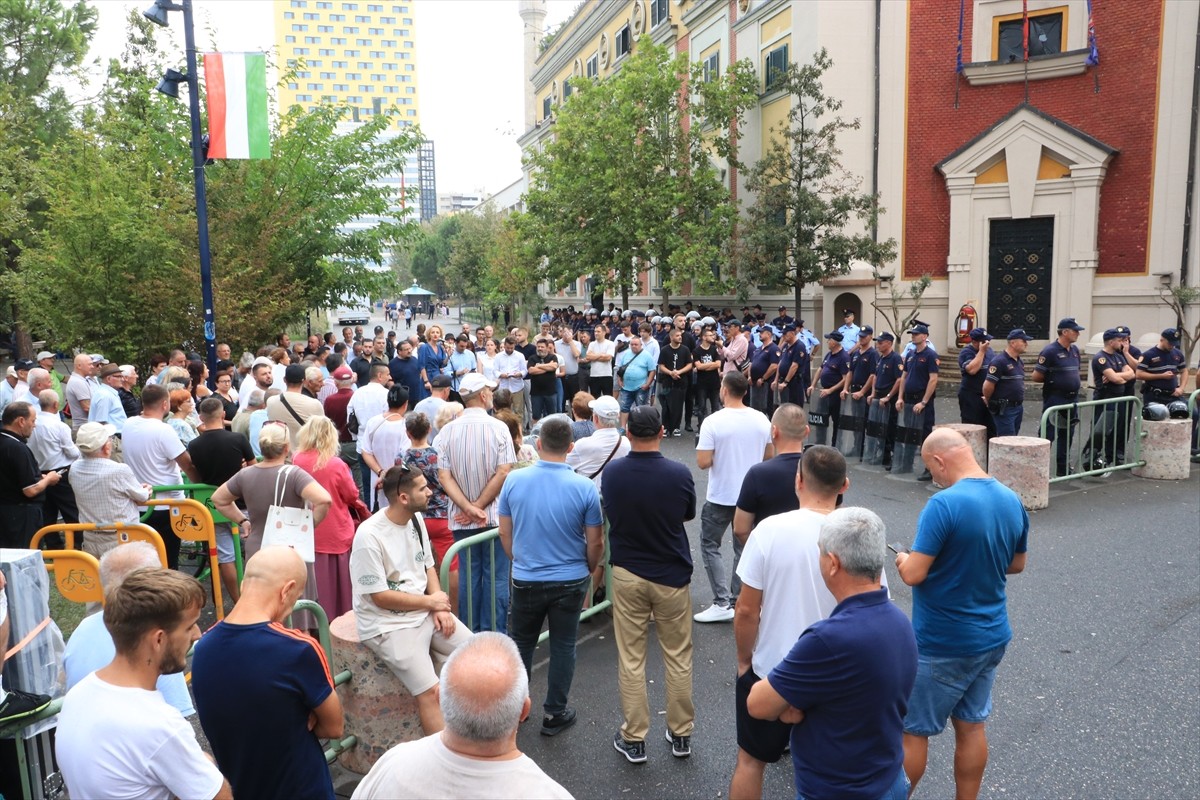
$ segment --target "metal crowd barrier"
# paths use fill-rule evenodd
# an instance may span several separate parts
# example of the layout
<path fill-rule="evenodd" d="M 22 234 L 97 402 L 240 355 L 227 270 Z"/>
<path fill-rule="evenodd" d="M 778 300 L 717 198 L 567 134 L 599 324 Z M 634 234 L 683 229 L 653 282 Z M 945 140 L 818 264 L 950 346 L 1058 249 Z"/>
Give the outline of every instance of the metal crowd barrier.
<path fill-rule="evenodd" d="M 323 608 L 316 601 L 300 599 L 293 608 L 293 613 L 300 611 L 306 611 L 314 615 L 318 623 L 318 640 L 325 653 L 327 662 L 332 663 L 332 649 L 328 618 Z M 338 755 L 351 749 L 357 745 L 358 741 L 356 735 L 348 734 L 339 740 L 330 740 L 324 752 L 326 762 L 332 764 Z M 335 687 L 348 683 L 352 677 L 350 670 L 344 670 L 333 676 L 333 682 Z"/>
<path fill-rule="evenodd" d="M 1188 396 L 1187 402 L 1189 414 L 1190 416 L 1194 415 L 1198 402 L 1200 402 L 1200 389 L 1197 389 Z"/>
<path fill-rule="evenodd" d="M 455 556 L 459 556 L 459 582 L 467 581 L 466 587 L 467 607 L 458 609 L 461 621 L 465 623 L 469 629 L 474 630 L 473 607 L 473 588 L 470 579 L 473 570 L 482 565 L 474 565 L 470 548 L 474 545 L 488 543 L 490 548 L 492 586 L 496 583 L 495 564 L 495 549 L 499 546 L 499 528 L 494 528 L 455 542 L 449 549 L 443 558 L 439 573 L 442 589 L 448 593 L 450 568 Z M 604 612 L 612 606 L 611 568 L 608 563 L 610 555 L 607 519 L 604 525 L 604 552 L 601 562 L 605 570 L 605 599 L 582 610 L 580 616 L 581 621 Z M 496 620 L 496 598 L 494 592 L 490 599 L 492 621 Z M 543 631 L 538 638 L 538 644 L 548 641 L 549 631 Z M 595 586 L 589 585 L 589 597 L 594 596 Z"/>
<path fill-rule="evenodd" d="M 202 503 L 211 515 L 214 524 L 229 523 L 232 527 L 236 572 L 239 585 L 244 576 L 244 559 L 239 527 L 221 513 L 216 510 L 211 498 L 218 487 L 207 484 L 185 484 L 157 486 L 152 487 L 152 492 L 156 495 L 163 492 L 176 491 L 184 492 L 186 497 Z M 191 556 L 199 558 L 200 567 L 195 576 L 199 581 L 209 576 L 210 567 L 205 558 L 208 554 L 204 552 L 193 552 Z M 153 508 L 149 506 L 140 518 L 144 521 L 148 518 Z M 188 542 L 184 541 L 183 546 L 187 549 Z"/>
<path fill-rule="evenodd" d="M 1143 434 L 1142 401 L 1140 397 L 1128 396 L 1050 406 L 1040 417 L 1039 434 L 1042 438 L 1049 438 L 1048 433 L 1051 426 L 1055 427 L 1055 440 L 1051 446 L 1051 464 L 1055 467 L 1059 436 L 1067 440 L 1067 475 L 1053 475 L 1049 481 L 1053 483 L 1093 476 L 1103 476 L 1115 471 L 1128 470 L 1144 465 L 1141 455 Z M 1123 441 L 1125 445 L 1124 459 L 1116 464 L 1115 454 Z"/>

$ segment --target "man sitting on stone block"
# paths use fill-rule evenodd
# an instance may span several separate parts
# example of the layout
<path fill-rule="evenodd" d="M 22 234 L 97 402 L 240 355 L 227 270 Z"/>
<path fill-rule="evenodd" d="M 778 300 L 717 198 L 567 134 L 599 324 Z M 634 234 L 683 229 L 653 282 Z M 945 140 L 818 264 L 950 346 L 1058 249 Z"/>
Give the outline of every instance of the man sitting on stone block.
<path fill-rule="evenodd" d="M 436 690 L 439 670 L 449 654 L 471 637 L 471 632 L 451 613 L 449 596 L 441 589 L 425 524 L 417 513 L 425 509 L 431 493 L 423 473 L 402 464 L 391 467 L 383 475 L 382 486 L 389 505 L 360 526 L 355 536 L 350 561 L 350 575 L 355 594 L 354 609 L 359 640 L 385 661 L 417 701 L 422 728 L 427 735 L 442 731 L 444 724 Z"/>

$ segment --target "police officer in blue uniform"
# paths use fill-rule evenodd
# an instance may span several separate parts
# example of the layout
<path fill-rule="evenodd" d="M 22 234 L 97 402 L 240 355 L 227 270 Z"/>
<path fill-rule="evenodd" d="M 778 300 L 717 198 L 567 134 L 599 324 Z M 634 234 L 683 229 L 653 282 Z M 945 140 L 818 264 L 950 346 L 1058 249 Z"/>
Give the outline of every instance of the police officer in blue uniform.
<path fill-rule="evenodd" d="M 1136 370 L 1137 377 L 1144 381 L 1142 390 L 1144 402 L 1149 403 L 1153 402 L 1167 404 L 1182 397 L 1189 373 L 1182 353 L 1178 346 L 1180 339 L 1178 331 L 1174 328 L 1168 328 L 1163 331 L 1158 345 L 1143 352 L 1140 366 Z"/>
<path fill-rule="evenodd" d="M 884 331 L 879 334 L 876 347 L 878 355 L 876 367 L 868 387 L 871 393 L 868 405 L 875 403 L 888 407 L 887 423 L 883 438 L 884 442 L 882 466 L 890 472 L 897 425 L 897 415 L 895 401 L 900 387 L 903 363 L 902 357 L 894 349 L 894 334 Z"/>
<path fill-rule="evenodd" d="M 996 426 L 983 398 L 983 386 L 989 362 L 994 355 L 989 344 L 993 337 L 983 328 L 977 327 L 969 332 L 970 343 L 960 351 L 958 358 L 961 378 L 958 394 L 961 422 L 965 424 L 974 424 L 986 426 L 988 440 L 996 435 Z"/>
<path fill-rule="evenodd" d="M 1056 476 L 1066 475 L 1068 471 L 1068 461 L 1072 432 L 1079 420 L 1076 404 L 1081 385 L 1080 366 L 1080 352 L 1075 343 L 1084 327 L 1079 325 L 1074 318 L 1063 318 L 1057 326 L 1058 338 L 1041 351 L 1032 376 L 1033 382 L 1043 384 L 1043 411 L 1056 405 L 1071 405 L 1070 410 L 1059 412 L 1053 416 L 1047 429 L 1047 437 L 1054 445 Z"/>
<path fill-rule="evenodd" d="M 904 358 L 903 378 L 899 397 L 896 403 L 897 411 L 903 412 L 905 405 L 911 405 L 914 413 L 922 416 L 922 430 L 920 446 L 931 432 L 934 424 L 934 405 L 940 360 L 938 354 L 928 343 L 929 330 L 927 324 L 916 324 L 908 332 L 912 338 L 913 347 Z M 918 478 L 919 481 L 932 481 L 932 476 L 927 467 Z"/>
<path fill-rule="evenodd" d="M 1023 406 L 1025 386 L 1025 372 L 1021 357 L 1026 351 L 1028 344 L 1032 339 L 1023 329 L 1014 329 L 1008 334 L 1006 349 L 993 355 L 985 374 L 985 380 L 982 391 L 989 413 L 993 416 L 997 436 L 1015 436 L 1019 434 L 1023 418 Z"/>
<path fill-rule="evenodd" d="M 1109 328 L 1103 334 L 1104 348 L 1090 361 L 1094 387 L 1093 400 L 1123 398 L 1136 381 L 1136 369 L 1127 356 L 1125 349 L 1127 341 L 1119 328 Z M 1087 466 L 1094 468 L 1108 464 L 1122 463 L 1124 459 L 1124 449 L 1131 404 L 1122 403 L 1100 406 L 1097 412 L 1098 417 L 1090 449 L 1092 463 Z"/>
<path fill-rule="evenodd" d="M 843 335 L 839 332 L 835 331 L 826 334 L 827 352 L 822 361 L 816 384 L 808 389 L 808 394 L 811 401 L 812 392 L 817 391 L 819 396 L 827 399 L 826 409 L 830 420 L 831 442 L 836 442 L 840 412 L 840 390 L 844 379 L 849 371 L 849 358 L 842 345 Z"/>
<path fill-rule="evenodd" d="M 852 347 L 856 342 L 861 329 L 855 322 L 855 315 L 852 309 L 843 309 L 843 323 L 837 330 L 843 337 L 843 342 Z"/>
<path fill-rule="evenodd" d="M 860 330 L 857 346 L 848 353 L 849 367 L 848 381 L 844 385 L 841 394 L 842 399 L 850 398 L 857 400 L 863 397 L 869 381 L 874 374 L 879 358 L 879 352 L 871 345 L 874 332 L 872 326 L 864 326 Z"/>
<path fill-rule="evenodd" d="M 771 321 L 772 326 L 782 331 L 788 326 L 797 324 L 795 319 L 787 314 L 787 306 L 779 306 L 779 315 Z"/>
<path fill-rule="evenodd" d="M 788 324 L 783 327 L 783 334 L 779 345 L 780 357 L 777 381 L 781 403 L 786 402 L 804 406 L 811 372 L 811 357 L 802 341 L 798 340 L 795 324 Z"/>
<path fill-rule="evenodd" d="M 801 319 L 797 323 L 797 331 L 798 339 L 804 343 L 810 358 L 819 352 L 821 342 L 805 325 L 805 320 Z"/>

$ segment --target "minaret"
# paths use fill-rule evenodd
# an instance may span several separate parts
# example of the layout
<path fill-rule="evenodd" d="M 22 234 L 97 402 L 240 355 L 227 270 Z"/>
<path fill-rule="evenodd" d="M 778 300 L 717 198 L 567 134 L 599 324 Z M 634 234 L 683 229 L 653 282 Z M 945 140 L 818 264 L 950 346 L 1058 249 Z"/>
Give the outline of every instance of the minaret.
<path fill-rule="evenodd" d="M 524 133 L 534 127 L 536 120 L 536 97 L 532 80 L 535 68 L 535 63 L 540 51 L 540 44 L 546 33 L 545 22 L 547 11 L 545 0 L 520 0 L 519 13 L 523 21 L 524 63 Z"/>

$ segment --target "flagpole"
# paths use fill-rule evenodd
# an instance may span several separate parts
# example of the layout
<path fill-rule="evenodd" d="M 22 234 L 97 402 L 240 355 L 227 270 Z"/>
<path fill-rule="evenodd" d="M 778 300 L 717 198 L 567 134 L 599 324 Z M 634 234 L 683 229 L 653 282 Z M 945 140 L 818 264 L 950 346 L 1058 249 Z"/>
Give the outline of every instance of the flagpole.
<path fill-rule="evenodd" d="M 201 133 L 199 78 L 193 21 L 192 0 L 181 0 L 184 21 L 191 130 L 191 143 L 200 264 L 200 273 L 204 319 L 205 360 L 208 368 L 210 390 L 215 387 L 216 371 L 216 336 L 206 193 L 205 162 L 206 158 Z"/>

